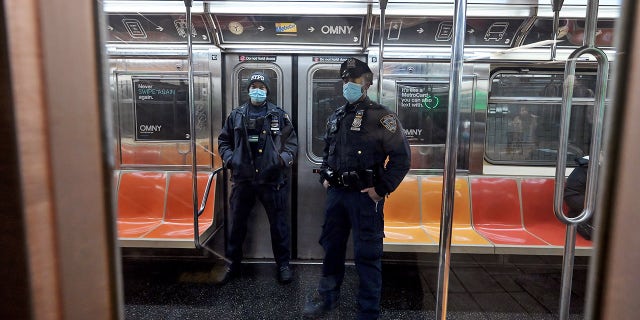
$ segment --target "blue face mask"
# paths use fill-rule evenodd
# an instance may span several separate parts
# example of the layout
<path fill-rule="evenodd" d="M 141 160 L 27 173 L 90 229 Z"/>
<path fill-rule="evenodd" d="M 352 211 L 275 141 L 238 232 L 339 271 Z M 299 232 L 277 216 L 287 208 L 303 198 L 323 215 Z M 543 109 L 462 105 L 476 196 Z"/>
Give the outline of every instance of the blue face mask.
<path fill-rule="evenodd" d="M 249 94 L 252 103 L 261 103 L 265 101 L 267 96 L 267 92 L 264 90 L 256 88 L 250 88 L 249 90 Z"/>
<path fill-rule="evenodd" d="M 353 103 L 360 99 L 361 98 L 363 94 L 362 89 L 362 85 L 360 84 L 355 83 L 351 82 L 348 82 L 343 85 L 343 95 L 349 103 Z"/>

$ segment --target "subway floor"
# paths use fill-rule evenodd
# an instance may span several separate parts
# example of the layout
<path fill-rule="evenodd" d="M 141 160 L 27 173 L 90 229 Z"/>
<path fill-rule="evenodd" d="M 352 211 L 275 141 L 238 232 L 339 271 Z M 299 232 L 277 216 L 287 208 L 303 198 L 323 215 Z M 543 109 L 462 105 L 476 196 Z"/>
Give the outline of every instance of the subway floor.
<path fill-rule="evenodd" d="M 182 258 L 147 259 L 124 257 L 123 264 L 125 319 L 302 319 L 301 311 L 308 295 L 314 290 L 321 273 L 321 264 L 305 261 L 294 261 L 295 278 L 292 283 L 285 285 L 277 283 L 275 265 L 264 260 L 243 263 L 241 276 L 222 286 L 214 284 L 223 268 L 219 260 Z M 447 308 L 447 319 L 491 320 L 496 319 L 557 319 L 561 286 L 561 256 L 520 256 L 464 255 L 452 256 Z M 438 268 L 435 255 L 405 257 L 386 257 L 383 266 L 383 285 L 381 307 L 381 319 L 436 319 L 436 305 Z M 354 264 L 348 264 L 338 307 L 323 319 L 354 319 L 356 311 L 355 299 L 358 279 Z M 570 319 L 583 319 L 588 260 L 577 257 L 574 273 L 570 306 Z"/>

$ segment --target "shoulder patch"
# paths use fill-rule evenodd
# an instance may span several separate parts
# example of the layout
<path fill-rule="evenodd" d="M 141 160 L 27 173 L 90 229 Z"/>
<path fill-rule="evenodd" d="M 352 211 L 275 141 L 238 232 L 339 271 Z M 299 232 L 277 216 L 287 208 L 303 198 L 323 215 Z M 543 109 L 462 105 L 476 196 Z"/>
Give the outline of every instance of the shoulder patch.
<path fill-rule="evenodd" d="M 380 121 L 385 128 L 389 131 L 393 133 L 395 133 L 397 129 L 397 121 L 393 114 L 388 114 L 386 115 L 380 119 Z"/>

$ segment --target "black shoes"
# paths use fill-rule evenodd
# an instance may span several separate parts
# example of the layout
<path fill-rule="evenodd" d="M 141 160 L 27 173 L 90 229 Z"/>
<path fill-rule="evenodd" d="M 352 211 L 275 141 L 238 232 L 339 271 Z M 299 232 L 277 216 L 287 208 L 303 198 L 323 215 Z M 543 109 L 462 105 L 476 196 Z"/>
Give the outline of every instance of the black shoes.
<path fill-rule="evenodd" d="M 303 317 L 306 319 L 316 319 L 324 315 L 338 306 L 337 301 L 332 301 L 332 299 L 328 299 L 321 295 L 318 291 L 314 291 L 314 292 L 308 299 L 303 309 Z"/>
<path fill-rule="evenodd" d="M 287 284 L 291 282 L 293 279 L 293 271 L 289 265 L 285 265 L 278 268 L 278 281 L 283 284 Z"/>
<path fill-rule="evenodd" d="M 228 265 L 224 268 L 224 272 L 223 274 L 216 283 L 216 284 L 221 285 L 223 285 L 227 283 L 231 280 L 238 277 L 240 274 L 240 269 L 236 267 L 233 267 L 229 265 Z"/>
<path fill-rule="evenodd" d="M 226 265 L 222 271 L 222 275 L 218 277 L 216 284 L 223 285 L 235 278 L 238 278 L 240 275 L 240 268 L 233 265 Z M 293 279 L 293 270 L 289 265 L 285 265 L 278 268 L 277 273 L 277 279 L 279 283 L 286 284 L 290 283 Z"/>

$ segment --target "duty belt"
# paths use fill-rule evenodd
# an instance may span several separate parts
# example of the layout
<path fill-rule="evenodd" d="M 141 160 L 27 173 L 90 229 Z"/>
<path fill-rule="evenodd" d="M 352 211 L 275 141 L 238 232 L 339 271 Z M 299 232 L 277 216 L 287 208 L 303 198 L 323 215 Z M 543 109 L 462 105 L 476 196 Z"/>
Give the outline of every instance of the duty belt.
<path fill-rule="evenodd" d="M 356 170 L 334 174 L 336 175 L 334 181 L 329 180 L 333 186 L 355 190 L 361 190 L 366 188 L 373 187 L 373 170 Z"/>

